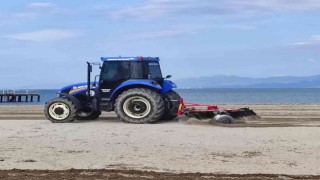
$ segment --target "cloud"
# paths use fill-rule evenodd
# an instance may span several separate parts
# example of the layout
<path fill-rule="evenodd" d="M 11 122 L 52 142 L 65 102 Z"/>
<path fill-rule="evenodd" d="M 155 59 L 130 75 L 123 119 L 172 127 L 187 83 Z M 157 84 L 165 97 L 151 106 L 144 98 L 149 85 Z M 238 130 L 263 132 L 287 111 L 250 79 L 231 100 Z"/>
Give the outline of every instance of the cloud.
<path fill-rule="evenodd" d="M 320 35 L 314 35 L 310 37 L 312 38 L 311 39 L 314 41 L 320 41 Z"/>
<path fill-rule="evenodd" d="M 212 26 L 212 28 L 223 29 L 230 29 L 245 30 L 252 30 L 257 28 L 256 26 L 244 24 L 226 24 L 224 25 L 216 25 Z"/>
<path fill-rule="evenodd" d="M 26 6 L 29 8 L 34 8 L 39 9 L 37 8 L 42 9 L 55 8 L 58 6 L 52 3 L 46 2 L 33 2 L 35 3 L 31 3 Z"/>
<path fill-rule="evenodd" d="M 302 42 L 292 43 L 291 46 L 304 47 L 319 47 L 320 45 L 320 35 L 313 35 L 309 37 L 306 41 Z"/>
<path fill-rule="evenodd" d="M 280 12 L 291 11 L 315 11 L 320 9 L 320 1 L 316 0 L 253 0 L 255 1 L 249 0 L 230 0 L 230 4 L 242 10 L 251 11 L 276 11 Z"/>
<path fill-rule="evenodd" d="M 0 37 L 0 54 L 2 50 L 7 51 L 9 49 L 19 48 L 29 46 L 33 44 L 34 44 L 34 42 L 21 40 L 18 40 L 10 38 Z"/>
<path fill-rule="evenodd" d="M 211 5 L 219 3 L 213 3 L 206 0 L 202 1 L 182 0 L 177 0 L 173 1 L 169 0 L 147 0 L 146 3 L 139 6 L 123 8 L 114 10 L 109 13 L 110 17 L 115 18 L 134 18 L 142 20 L 146 20 L 164 16 L 185 15 L 193 15 L 211 13 L 215 14 L 216 13 L 223 13 L 227 9 L 219 7 L 213 6 Z"/>
<path fill-rule="evenodd" d="M 247 0 L 214 0 L 216 1 L 208 0 L 197 1 L 191 0 L 147 0 L 143 5 L 133 6 L 114 10 L 109 13 L 110 17 L 117 18 L 132 18 L 142 20 L 147 20 L 159 17 L 191 16 L 206 16 L 229 15 L 246 15 L 254 15 L 264 13 L 276 12 L 281 13 L 281 12 L 304 11 L 316 11 L 320 10 L 320 1 L 316 0 Z"/>
<path fill-rule="evenodd" d="M 242 24 L 244 25 L 238 24 L 234 24 L 214 25 L 194 24 L 186 24 L 182 25 L 178 25 L 174 27 L 170 27 L 165 29 L 151 31 L 147 31 L 131 34 L 128 39 L 141 39 L 150 38 L 169 37 L 185 35 L 196 34 L 206 30 L 225 29 L 246 30 L 251 30 L 257 28 L 254 26 L 248 25 Z"/>
<path fill-rule="evenodd" d="M 57 29 L 45 29 L 47 30 L 43 30 L 30 32 L 15 34 L 13 34 L 5 36 L 5 38 L 8 38 L 17 40 L 21 40 L 37 42 L 43 42 L 60 40 L 70 38 L 76 37 L 80 34 L 78 32 L 73 30 Z"/>
<path fill-rule="evenodd" d="M 318 61 L 314 59 L 308 59 L 305 61 L 312 63 L 318 63 Z"/>
<path fill-rule="evenodd" d="M 44 15 L 53 15 L 70 13 L 71 11 L 71 10 L 64 8 L 60 7 L 57 5 L 52 3 L 46 2 L 34 2 L 26 5 L 22 11 L 16 12 L 11 13 L 12 16 L 22 18 L 34 18 L 41 17 Z"/>
<path fill-rule="evenodd" d="M 183 29 L 170 29 L 166 30 L 152 31 L 139 33 L 132 36 L 129 36 L 133 39 L 140 39 L 149 38 L 166 37 L 179 36 L 185 34 L 191 33 L 191 31 L 187 31 Z"/>

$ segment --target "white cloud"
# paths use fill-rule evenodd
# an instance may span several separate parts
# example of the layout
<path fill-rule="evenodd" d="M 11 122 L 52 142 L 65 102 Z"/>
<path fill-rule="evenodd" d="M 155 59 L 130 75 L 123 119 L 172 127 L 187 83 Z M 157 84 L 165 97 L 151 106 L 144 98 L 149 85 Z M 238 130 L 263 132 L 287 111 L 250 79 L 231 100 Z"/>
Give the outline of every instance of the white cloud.
<path fill-rule="evenodd" d="M 304 47 L 307 46 L 319 46 L 320 44 L 320 35 L 312 35 L 310 38 L 303 42 L 300 42 L 291 44 L 291 45 L 296 46 Z"/>
<path fill-rule="evenodd" d="M 296 42 L 298 43 L 293 43 L 288 46 L 293 46 L 302 47 L 309 46 L 315 44 L 314 42 Z"/>
<path fill-rule="evenodd" d="M 271 75 L 271 77 L 284 77 L 288 75 L 280 74 L 273 74 L 275 75 Z"/>
<path fill-rule="evenodd" d="M 131 34 L 128 39 L 138 39 L 151 38 L 168 37 L 179 36 L 183 35 L 194 34 L 200 32 L 200 31 L 212 28 L 211 26 L 198 24 L 197 25 L 193 24 L 186 24 L 182 25 L 177 25 L 173 27 L 170 27 L 157 30 L 140 32 L 138 33 Z"/>
<path fill-rule="evenodd" d="M 52 3 L 46 2 L 35 2 L 33 3 L 27 4 L 24 9 L 18 12 L 11 13 L 12 16 L 20 18 L 34 18 L 41 17 L 45 15 L 53 15 L 70 13 L 72 11 L 67 9 L 58 6 L 58 5 Z"/>
<path fill-rule="evenodd" d="M 9 38 L 19 40 L 24 40 L 38 42 L 43 42 L 60 40 L 64 39 L 71 38 L 78 36 L 79 34 L 78 32 L 73 30 L 57 29 L 45 29 L 47 30 L 43 30 L 30 32 L 15 34 L 5 36 L 5 38 Z"/>
<path fill-rule="evenodd" d="M 316 0 L 231 0 L 229 3 L 235 7 L 242 9 L 240 10 L 255 11 L 282 11 L 280 12 L 289 11 L 310 11 L 319 10 L 320 8 L 320 1 Z"/>
<path fill-rule="evenodd" d="M 318 63 L 318 61 L 314 59 L 308 59 L 305 61 L 312 63 Z"/>
<path fill-rule="evenodd" d="M 31 3 L 26 6 L 29 8 L 47 8 L 45 9 L 50 8 L 55 8 L 58 6 L 52 3 L 46 2 L 33 2 L 35 3 Z"/>
<path fill-rule="evenodd" d="M 310 37 L 312 38 L 311 39 L 314 41 L 320 41 L 320 35 L 314 35 Z"/>
<path fill-rule="evenodd" d="M 217 25 L 211 27 L 213 28 L 226 29 L 230 29 L 245 30 L 252 30 L 257 28 L 256 26 L 244 24 L 226 24 L 224 25 Z"/>
<path fill-rule="evenodd" d="M 31 12 L 17 12 L 19 13 L 14 13 L 13 16 L 19 18 L 34 18 L 39 16 L 40 14 L 39 13 Z"/>
<path fill-rule="evenodd" d="M 199 33 L 206 30 L 225 29 L 246 30 L 251 30 L 256 28 L 256 27 L 249 25 L 234 24 L 214 25 L 193 24 L 186 24 L 182 25 L 178 25 L 174 27 L 170 27 L 165 29 L 150 31 L 141 32 L 130 35 L 129 39 L 138 39 L 151 38 L 164 37 L 168 37 L 186 35 L 194 34 Z"/>
<path fill-rule="evenodd" d="M 172 29 L 170 30 L 162 30 L 156 31 L 142 32 L 133 36 L 132 37 L 131 35 L 132 39 L 136 39 L 151 38 L 164 37 L 168 37 L 177 36 L 189 33 L 191 33 L 187 31 L 182 29 Z"/>
<path fill-rule="evenodd" d="M 109 15 L 114 18 L 132 18 L 142 20 L 147 20 L 158 17 L 173 17 L 181 15 L 184 16 L 188 15 L 193 17 L 196 16 L 206 16 L 229 15 L 246 15 L 244 14 L 254 15 L 263 13 L 278 12 L 306 11 L 316 11 L 320 10 L 320 0 L 214 0 L 216 1 L 208 0 L 203 0 L 199 1 L 191 0 L 147 0 L 144 4 L 136 6 L 122 8 L 111 11 Z"/>

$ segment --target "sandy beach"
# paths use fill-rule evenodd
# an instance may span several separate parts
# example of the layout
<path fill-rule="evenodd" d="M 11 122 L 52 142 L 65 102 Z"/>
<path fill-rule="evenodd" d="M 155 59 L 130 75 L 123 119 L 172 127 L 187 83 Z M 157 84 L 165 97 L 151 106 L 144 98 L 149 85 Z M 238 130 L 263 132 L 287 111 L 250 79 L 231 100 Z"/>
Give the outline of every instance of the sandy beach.
<path fill-rule="evenodd" d="M 40 171 L 44 170 L 58 170 L 79 169 L 84 172 L 91 168 L 93 172 L 105 171 L 106 174 L 118 174 L 122 172 L 124 177 L 131 173 L 133 178 L 141 178 L 141 173 L 151 177 L 164 177 L 176 179 L 178 177 L 212 177 L 218 176 L 237 178 L 259 177 L 272 178 L 284 176 L 320 178 L 312 175 L 320 175 L 320 135 L 319 131 L 320 121 L 320 104 L 222 104 L 221 107 L 249 107 L 255 110 L 262 118 L 261 120 L 248 120 L 244 122 L 228 125 L 201 123 L 194 122 L 190 123 L 178 120 L 172 121 L 164 121 L 154 124 L 145 124 L 139 125 L 125 124 L 117 119 L 114 113 L 103 113 L 99 119 L 94 121 L 77 121 L 67 124 L 53 124 L 44 118 L 42 106 L 0 106 L 0 169 L 9 171 L 1 171 L 0 177 L 9 177 L 8 174 L 15 172 L 18 177 L 30 171 L 15 171 L 11 169 L 33 169 L 35 174 L 48 174 L 62 171 Z M 192 173 L 188 175 L 182 174 L 178 173 Z"/>

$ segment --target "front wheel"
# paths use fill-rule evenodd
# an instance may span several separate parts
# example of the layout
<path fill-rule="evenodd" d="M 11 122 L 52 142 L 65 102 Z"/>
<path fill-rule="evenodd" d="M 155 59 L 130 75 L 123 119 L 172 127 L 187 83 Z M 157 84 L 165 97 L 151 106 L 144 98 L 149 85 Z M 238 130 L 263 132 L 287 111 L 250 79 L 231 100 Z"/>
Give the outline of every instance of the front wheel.
<path fill-rule="evenodd" d="M 149 89 L 141 88 L 133 88 L 135 89 L 130 89 L 120 94 L 116 100 L 115 105 L 115 111 L 119 118 L 123 121 L 129 123 L 133 123 L 137 124 L 148 123 L 154 122 L 160 119 L 164 112 L 164 102 L 161 96 L 157 93 Z"/>
<path fill-rule="evenodd" d="M 49 120 L 54 123 L 66 123 L 74 121 L 77 109 L 74 103 L 70 100 L 65 98 L 59 98 L 61 97 L 57 98 L 54 98 L 50 100 L 46 103 L 44 111 L 47 118 Z"/>

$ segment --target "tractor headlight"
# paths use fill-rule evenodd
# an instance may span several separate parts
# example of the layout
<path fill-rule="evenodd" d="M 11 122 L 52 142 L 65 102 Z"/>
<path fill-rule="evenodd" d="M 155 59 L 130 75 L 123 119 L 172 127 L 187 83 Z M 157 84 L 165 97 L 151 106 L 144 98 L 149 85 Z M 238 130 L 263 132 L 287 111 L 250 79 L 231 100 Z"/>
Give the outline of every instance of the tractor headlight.
<path fill-rule="evenodd" d="M 94 90 L 90 90 L 90 97 L 96 96 L 95 95 L 95 91 Z M 86 95 L 88 95 L 88 91 L 87 90 Z"/>
<path fill-rule="evenodd" d="M 90 91 L 90 95 L 91 97 L 95 96 L 95 91 L 91 90 Z"/>

